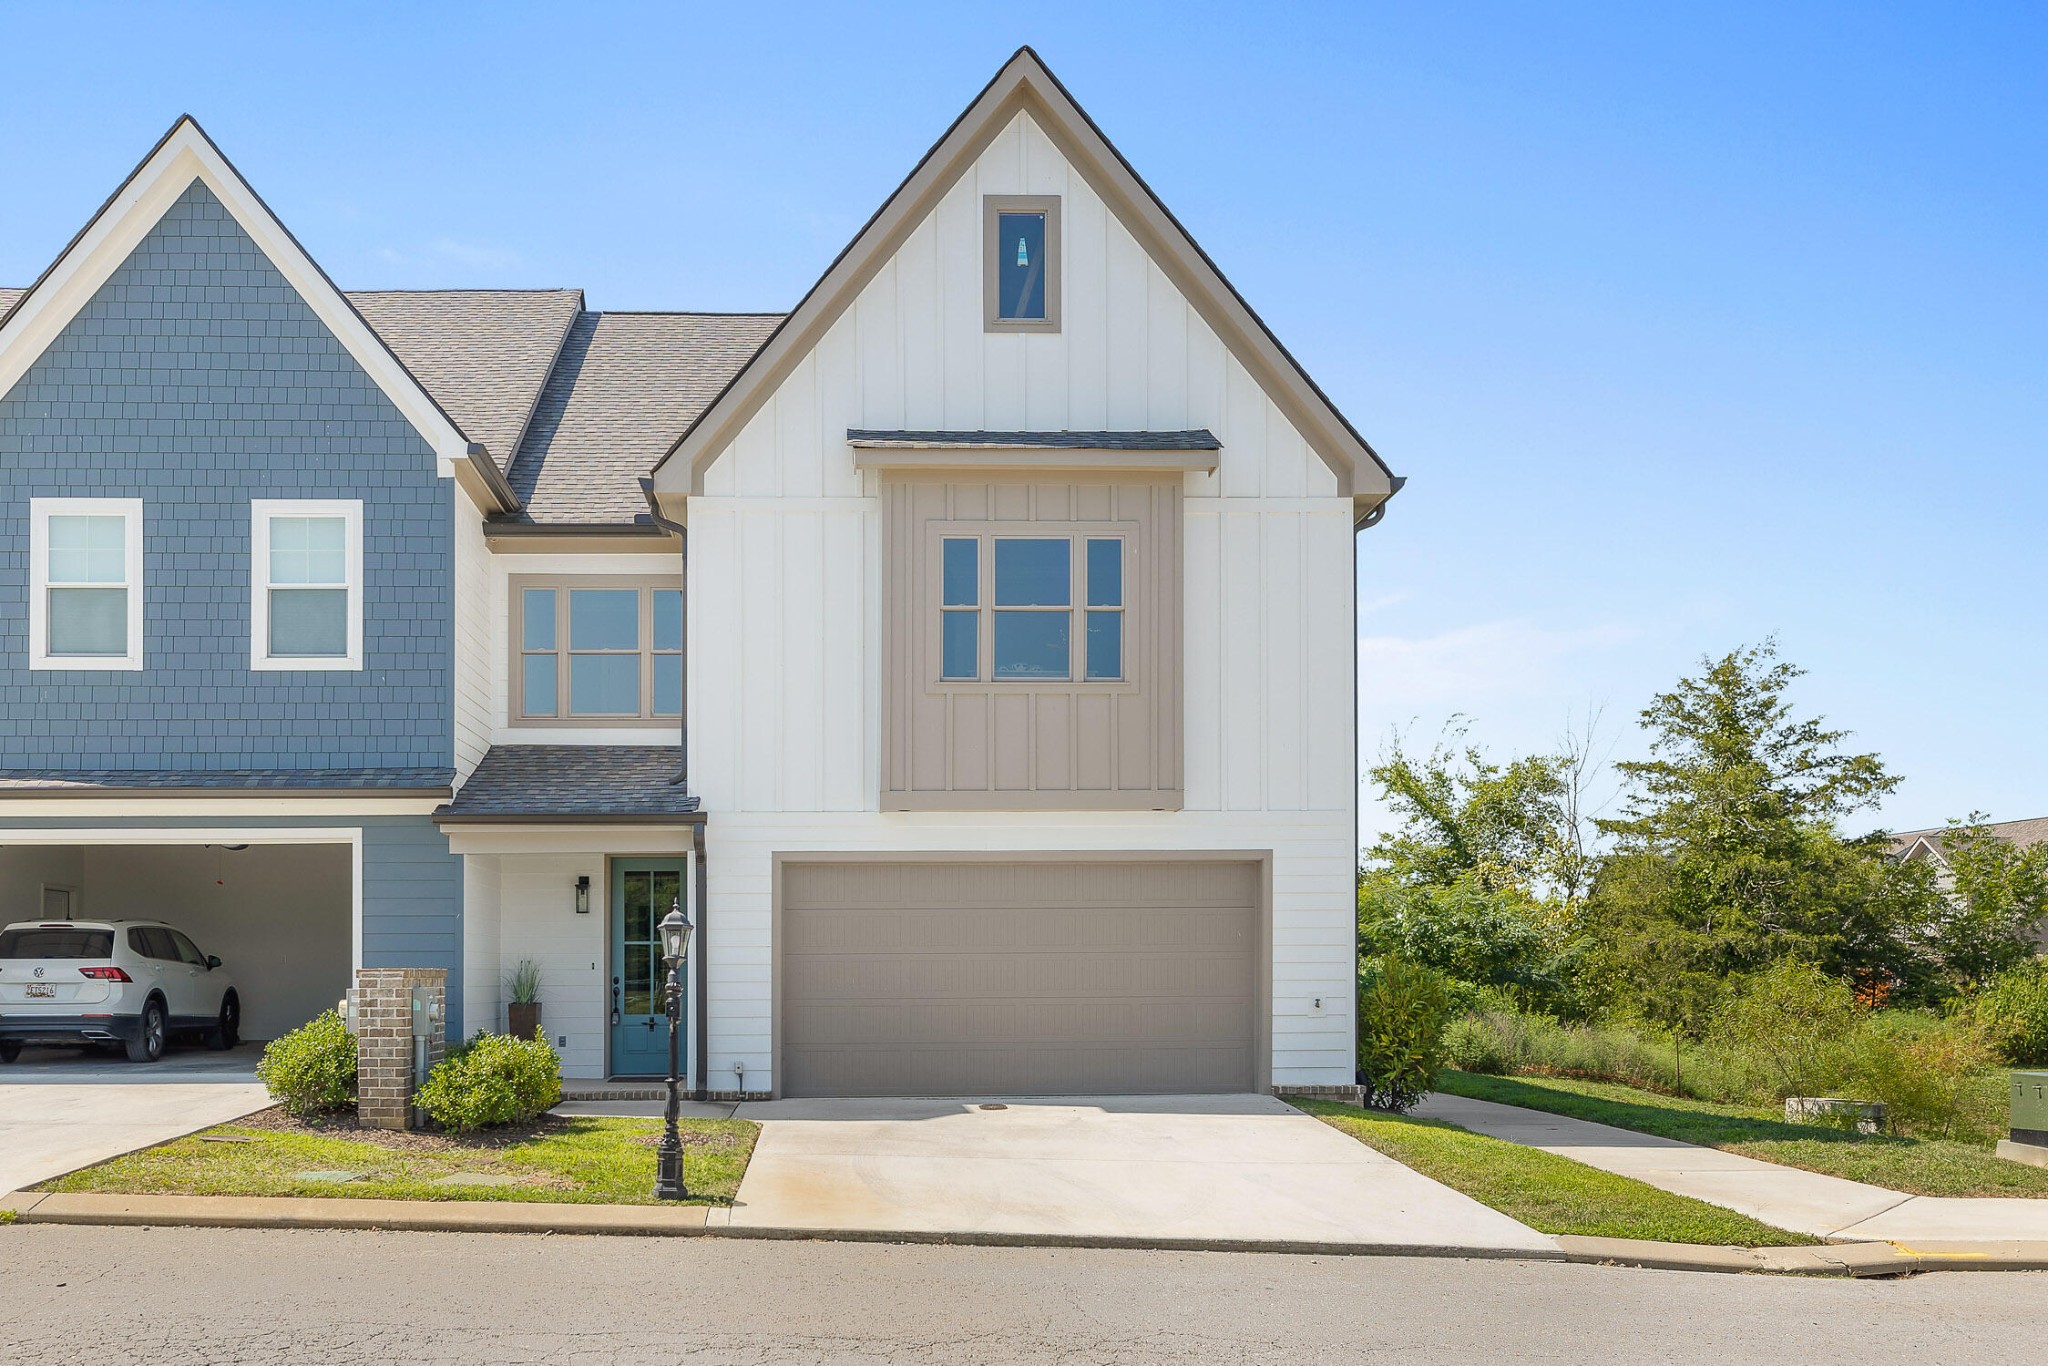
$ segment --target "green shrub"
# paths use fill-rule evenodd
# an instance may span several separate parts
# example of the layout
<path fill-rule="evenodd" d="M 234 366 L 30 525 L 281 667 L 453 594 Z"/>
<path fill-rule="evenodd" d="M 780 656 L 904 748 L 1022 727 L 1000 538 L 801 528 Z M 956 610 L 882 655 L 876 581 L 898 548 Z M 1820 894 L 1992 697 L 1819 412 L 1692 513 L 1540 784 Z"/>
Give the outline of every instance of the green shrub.
<path fill-rule="evenodd" d="M 415 1095 L 414 1103 L 444 1129 L 461 1133 L 534 1119 L 560 1101 L 560 1058 L 545 1040 L 479 1033 L 469 1044 L 452 1052 L 437 1065 Z"/>
<path fill-rule="evenodd" d="M 290 1115 L 303 1116 L 352 1108 L 356 1102 L 357 1044 L 337 1012 L 330 1010 L 267 1045 L 256 1069 L 257 1079 L 265 1085 L 273 1099 Z"/>
<path fill-rule="evenodd" d="M 1719 1012 L 1712 1026 L 1712 1040 L 1735 1055 L 1748 1070 L 1756 1100 L 1778 1100 L 1794 1096 L 1827 1096 L 1848 1080 L 1854 1065 L 1854 1036 L 1860 1022 L 1852 988 L 1810 964 L 1786 958 L 1749 978 L 1742 991 Z"/>
<path fill-rule="evenodd" d="M 1887 1124 L 1893 1132 L 1921 1137 L 1995 1139 L 2002 1114 L 2003 1089 L 1989 1094 L 1979 1081 L 1996 1060 L 1995 1050 L 1976 1021 L 1965 1014 L 1947 1018 L 1907 1011 L 1886 1011 L 1869 1019 L 1855 1035 L 1853 1077 L 1859 1091 L 1887 1106 Z"/>
<path fill-rule="evenodd" d="M 1445 1033 L 1451 1013 L 1448 987 L 1443 975 L 1390 954 L 1367 960 L 1361 968 L 1357 999 L 1359 1076 L 1367 1104 L 1375 1108 L 1405 1112 L 1429 1092 L 1444 1062 Z"/>
<path fill-rule="evenodd" d="M 2003 972 L 1971 1005 L 1970 1012 L 2005 1062 L 2016 1067 L 2048 1067 L 2048 960 L 2036 959 Z"/>

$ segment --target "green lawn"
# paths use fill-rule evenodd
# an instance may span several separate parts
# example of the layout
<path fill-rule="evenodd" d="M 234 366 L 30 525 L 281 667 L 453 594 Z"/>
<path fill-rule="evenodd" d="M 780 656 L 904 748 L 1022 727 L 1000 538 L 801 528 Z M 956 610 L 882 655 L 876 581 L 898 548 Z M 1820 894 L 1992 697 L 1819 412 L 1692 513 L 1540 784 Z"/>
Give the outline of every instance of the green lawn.
<path fill-rule="evenodd" d="M 79 1193 L 168 1194 L 652 1204 L 659 1120 L 549 1116 L 513 1136 L 398 1135 L 366 1139 L 361 1131 L 231 1124 L 123 1156 L 43 1184 L 40 1190 Z M 748 1120 L 683 1120 L 684 1178 L 694 1203 L 729 1203 L 744 1174 L 759 1128 Z M 516 1177 L 517 1185 L 436 1186 L 431 1181 L 456 1172 Z M 360 1179 L 338 1182 L 309 1181 L 300 1173 L 337 1170 L 357 1173 Z"/>
<path fill-rule="evenodd" d="M 1706 1202 L 1673 1194 L 1542 1151 L 1477 1134 L 1445 1123 L 1314 1100 L 1293 1100 L 1294 1105 L 1380 1152 L 1543 1233 L 1657 1240 L 1680 1243 L 1747 1246 L 1806 1245 L 1818 1240 L 1781 1230 Z"/>
<path fill-rule="evenodd" d="M 1712 1147 L 1912 1194 L 1936 1196 L 2008 1196 L 2048 1198 L 2048 1171 L 2000 1159 L 1984 1148 L 1956 1141 L 1860 1135 L 1846 1131 L 1784 1123 L 1782 1116 L 1765 1109 L 1670 1097 L 1614 1084 L 1529 1076 L 1506 1078 L 1445 1070 L 1436 1088 L 1447 1093 L 1542 1110 Z"/>

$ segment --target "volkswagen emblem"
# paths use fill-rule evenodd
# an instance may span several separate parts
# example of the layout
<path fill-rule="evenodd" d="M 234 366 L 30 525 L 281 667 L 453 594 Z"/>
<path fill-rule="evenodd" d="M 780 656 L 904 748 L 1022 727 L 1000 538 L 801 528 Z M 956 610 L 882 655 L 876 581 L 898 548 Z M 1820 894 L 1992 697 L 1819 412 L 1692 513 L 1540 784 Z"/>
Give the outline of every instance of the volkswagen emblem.
<path fill-rule="evenodd" d="M 39 966 L 33 969 L 33 975 L 38 978 L 44 977 L 44 969 Z"/>

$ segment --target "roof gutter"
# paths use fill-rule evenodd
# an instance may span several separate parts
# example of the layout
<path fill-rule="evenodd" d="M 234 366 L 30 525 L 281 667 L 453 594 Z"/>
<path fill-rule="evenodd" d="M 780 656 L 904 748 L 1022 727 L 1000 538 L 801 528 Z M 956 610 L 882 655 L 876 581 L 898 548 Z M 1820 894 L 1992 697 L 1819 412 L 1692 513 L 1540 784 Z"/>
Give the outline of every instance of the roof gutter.
<path fill-rule="evenodd" d="M 1391 499 L 1402 490 L 1407 481 L 1406 476 L 1390 476 L 1391 487 L 1388 492 L 1380 497 L 1356 516 L 1354 523 L 1354 532 L 1366 530 L 1378 525 L 1383 519 Z"/>

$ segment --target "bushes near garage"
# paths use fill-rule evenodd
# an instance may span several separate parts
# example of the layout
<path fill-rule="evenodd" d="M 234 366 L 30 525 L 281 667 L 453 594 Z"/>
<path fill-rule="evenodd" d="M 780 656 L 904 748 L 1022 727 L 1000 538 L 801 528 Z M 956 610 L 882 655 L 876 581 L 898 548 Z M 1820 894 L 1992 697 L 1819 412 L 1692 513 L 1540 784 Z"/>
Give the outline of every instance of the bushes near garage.
<path fill-rule="evenodd" d="M 457 1133 L 527 1121 L 544 1113 L 561 1100 L 560 1058 L 545 1040 L 479 1033 L 470 1043 L 456 1050 L 437 1065 L 417 1092 L 414 1103 L 441 1127 Z"/>
<path fill-rule="evenodd" d="M 1449 986 L 1442 974 L 1392 953 L 1364 960 L 1358 985 L 1358 1078 L 1369 1107 L 1406 1112 L 1431 1090 L 1444 1061 L 1444 1035 L 1452 1010 Z"/>
<path fill-rule="evenodd" d="M 267 1045 L 255 1073 L 281 1108 L 298 1117 L 353 1108 L 356 1102 L 357 1044 L 337 1012 L 330 1010 Z"/>

